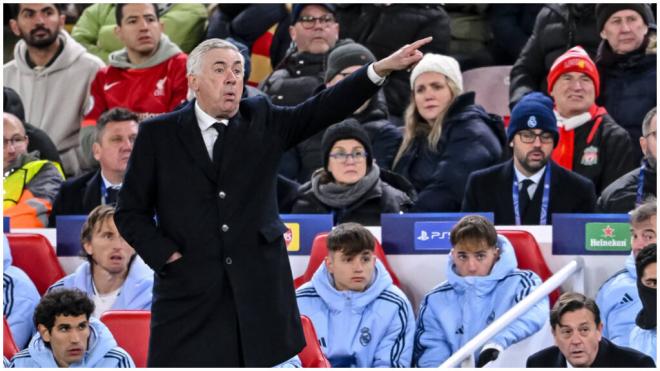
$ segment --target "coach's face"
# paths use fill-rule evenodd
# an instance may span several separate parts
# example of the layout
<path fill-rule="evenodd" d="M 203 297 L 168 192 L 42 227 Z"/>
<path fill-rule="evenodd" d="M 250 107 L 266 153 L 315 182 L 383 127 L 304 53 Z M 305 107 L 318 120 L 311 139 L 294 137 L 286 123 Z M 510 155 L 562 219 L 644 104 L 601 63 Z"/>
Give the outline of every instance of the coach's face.
<path fill-rule="evenodd" d="M 194 91 L 200 106 L 205 113 L 217 118 L 231 118 L 237 113 L 242 95 L 244 74 L 243 62 L 239 52 L 229 49 L 217 48 L 208 51 L 202 56 L 199 71 L 192 73 L 188 76 L 189 87 Z"/>

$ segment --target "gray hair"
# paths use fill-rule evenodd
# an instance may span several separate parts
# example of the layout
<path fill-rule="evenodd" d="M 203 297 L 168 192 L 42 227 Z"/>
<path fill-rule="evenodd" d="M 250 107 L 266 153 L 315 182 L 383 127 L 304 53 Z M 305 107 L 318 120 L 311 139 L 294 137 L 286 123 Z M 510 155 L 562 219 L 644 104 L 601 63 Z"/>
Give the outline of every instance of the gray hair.
<path fill-rule="evenodd" d="M 644 200 L 644 202 L 638 206 L 633 210 L 629 212 L 631 224 L 638 224 L 644 222 L 648 220 L 652 217 L 657 215 L 657 203 L 656 199 L 651 196 Z"/>
<path fill-rule="evenodd" d="M 245 61 L 243 56 L 235 45 L 228 41 L 217 38 L 213 38 L 204 41 L 192 50 L 188 57 L 186 66 L 188 75 L 199 73 L 201 64 L 202 57 L 208 52 L 214 49 L 228 49 L 236 51 L 240 57 L 242 66 L 244 67 Z"/>
<path fill-rule="evenodd" d="M 650 131 L 651 121 L 653 117 L 654 116 L 655 116 L 657 111 L 657 107 L 654 107 L 646 114 L 643 120 L 642 125 L 642 135 L 644 136 L 648 135 L 649 131 Z"/>

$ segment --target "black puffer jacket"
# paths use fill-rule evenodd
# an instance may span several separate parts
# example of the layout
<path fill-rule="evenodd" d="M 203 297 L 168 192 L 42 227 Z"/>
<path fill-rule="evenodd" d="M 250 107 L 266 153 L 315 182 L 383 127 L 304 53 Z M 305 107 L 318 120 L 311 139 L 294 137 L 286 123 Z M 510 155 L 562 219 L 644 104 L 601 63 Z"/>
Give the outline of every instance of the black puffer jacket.
<path fill-rule="evenodd" d="M 369 226 L 380 226 L 380 213 L 396 213 L 409 210 L 412 206 L 416 198 L 414 187 L 404 178 L 394 173 L 381 169 L 379 182 L 361 198 L 356 202 L 341 209 L 334 209 L 322 203 L 313 193 L 311 181 L 304 184 L 299 188 L 300 197 L 293 206 L 292 213 L 302 213 L 315 214 L 332 213 L 335 225 L 347 222 L 355 222 Z"/>
<path fill-rule="evenodd" d="M 595 4 L 548 4 L 538 14 L 533 32 L 519 56 L 510 73 L 510 109 L 525 95 L 532 91 L 548 92 L 546 78 L 555 59 L 572 47 L 579 45 L 585 49 L 593 60 L 596 56 L 600 38 L 596 25 L 595 10 Z"/>
<path fill-rule="evenodd" d="M 657 61 L 656 35 L 655 30 L 649 30 L 649 34 L 641 47 L 637 50 L 622 56 L 614 54 L 606 40 L 602 42 L 599 48 L 596 63 L 600 74 L 601 84 L 601 90 L 598 102 L 606 108 L 608 112 L 620 126 L 627 130 L 634 145 L 634 161 L 638 164 L 642 157 L 642 153 L 638 140 L 641 136 L 641 124 L 647 112 L 656 106 L 657 94 Z"/>
<path fill-rule="evenodd" d="M 350 38 L 366 47 L 379 59 L 386 57 L 406 44 L 428 36 L 433 36 L 433 41 L 420 49 L 425 53 L 430 52 L 434 53 L 447 54 L 449 49 L 450 37 L 449 17 L 441 5 L 431 4 L 338 4 L 337 15 L 340 28 L 340 38 Z M 397 71 L 391 74 L 385 87 L 385 92 L 388 108 L 391 115 L 401 117 L 408 104 L 410 96 L 410 73 L 406 71 Z"/>
<path fill-rule="evenodd" d="M 641 168 L 637 168 L 625 174 L 607 187 L 602 193 L 597 202 L 597 212 L 604 213 L 627 213 L 635 208 Z M 642 200 L 647 199 L 649 197 L 657 198 L 657 176 L 656 169 L 649 167 L 647 163 L 644 170 L 644 175 L 642 189 Z"/>

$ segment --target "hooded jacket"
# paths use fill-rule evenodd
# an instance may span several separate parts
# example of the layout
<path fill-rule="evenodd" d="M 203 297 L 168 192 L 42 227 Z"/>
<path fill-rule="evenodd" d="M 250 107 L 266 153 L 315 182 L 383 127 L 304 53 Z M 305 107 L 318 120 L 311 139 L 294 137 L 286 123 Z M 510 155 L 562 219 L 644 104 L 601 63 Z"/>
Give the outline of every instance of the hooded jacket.
<path fill-rule="evenodd" d="M 394 166 L 393 171 L 403 176 L 411 182 L 418 193 L 418 199 L 413 210 L 419 212 L 456 212 L 460 210 L 468 177 L 471 172 L 497 164 L 502 160 L 506 149 L 506 141 L 503 122 L 499 116 L 489 114 L 480 106 L 474 104 L 475 94 L 470 92 L 458 96 L 448 109 L 443 125 L 441 136 L 434 153 L 429 150 L 426 136 L 417 136 L 409 147 Z"/>
<path fill-rule="evenodd" d="M 34 310 L 41 299 L 40 295 L 34 284 L 23 270 L 12 265 L 12 256 L 7 237 L 4 235 L 3 250 L 3 314 L 7 320 L 14 340 L 18 349 L 23 349 L 27 346 L 30 339 L 35 332 L 33 317 Z"/>
<path fill-rule="evenodd" d="M 410 367 L 415 322 L 411 304 L 400 289 L 393 285 L 391 277 L 380 261 L 376 260 L 373 279 L 369 286 L 362 292 L 336 290 L 331 275 L 323 263 L 309 281 L 297 290 L 297 300 L 300 313 L 308 316 L 312 320 L 320 345 L 333 367 Z"/>
<path fill-rule="evenodd" d="M 152 301 L 153 276 L 153 272 L 143 261 L 139 256 L 136 256 L 129 266 L 128 274 L 124 282 L 116 299 L 111 308 L 113 310 L 150 310 Z M 61 279 L 49 287 L 48 292 L 58 288 L 77 288 L 86 293 L 92 298 L 94 294 L 90 264 L 86 261 L 77 268 L 75 272 Z"/>
<path fill-rule="evenodd" d="M 39 71 L 30 67 L 26 59 L 27 46 L 24 40 L 19 40 L 14 49 L 14 59 L 6 64 L 3 69 L 4 84 L 18 92 L 24 105 L 26 114 L 25 121 L 45 131 L 55 144 L 60 154 L 65 174 L 72 175 L 80 172 L 82 155 L 78 150 L 80 123 L 89 105 L 88 99 L 90 85 L 99 68 L 103 67 L 103 62 L 97 57 L 90 54 L 63 30 L 59 37 L 64 46 L 61 52 L 50 65 Z"/>
<path fill-rule="evenodd" d="M 500 256 L 487 277 L 470 276 L 464 277 L 457 274 L 451 254 L 448 259 L 447 280 L 434 288 L 424 297 L 420 309 L 415 337 L 414 367 L 437 367 L 494 321 L 522 300 L 542 282 L 534 272 L 517 269 L 517 262 L 512 245 L 505 237 L 499 235 L 497 244 L 500 248 Z M 549 304 L 546 296 L 499 333 L 488 341 L 505 349 L 539 331 L 549 319 Z"/>
<path fill-rule="evenodd" d="M 626 259 L 624 269 L 616 273 L 606 281 L 600 288 L 596 297 L 596 303 L 600 311 L 600 315 L 603 326 L 602 336 L 605 337 L 614 343 L 621 346 L 629 346 L 630 333 L 635 325 L 635 319 L 637 314 L 642 308 L 636 284 L 637 276 L 635 265 L 635 258 L 632 252 Z"/>
<path fill-rule="evenodd" d="M 123 349 L 118 346 L 111 332 L 105 325 L 95 318 L 89 317 L 89 324 L 90 333 L 87 350 L 81 361 L 70 365 L 73 368 L 134 368 L 136 367 L 130 355 Z M 31 340 L 27 349 L 15 354 L 11 361 L 10 368 L 59 368 L 52 351 L 46 344 L 38 332 Z"/>

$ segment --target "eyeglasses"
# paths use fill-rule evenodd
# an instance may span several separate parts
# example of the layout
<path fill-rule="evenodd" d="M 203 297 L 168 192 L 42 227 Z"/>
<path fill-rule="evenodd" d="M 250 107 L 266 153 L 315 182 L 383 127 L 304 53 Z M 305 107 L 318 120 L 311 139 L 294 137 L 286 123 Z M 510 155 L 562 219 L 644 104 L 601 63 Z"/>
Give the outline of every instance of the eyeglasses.
<path fill-rule="evenodd" d="M 546 144 L 554 142 L 554 137 L 553 133 L 549 132 L 543 132 L 539 134 L 536 134 L 530 131 L 521 131 L 518 133 L 522 142 L 527 144 L 534 143 L 537 137 L 540 138 L 541 143 L 545 143 Z"/>
<path fill-rule="evenodd" d="M 313 28 L 317 20 L 318 20 L 321 25 L 325 27 L 335 22 L 334 16 L 330 14 L 327 14 L 319 17 L 307 16 L 301 16 L 298 21 L 302 24 L 303 28 L 308 29 Z"/>
<path fill-rule="evenodd" d="M 15 136 L 9 139 L 4 139 L 3 137 L 3 143 L 4 147 L 8 147 L 10 144 L 12 147 L 16 147 L 24 144 L 27 140 L 27 136 Z"/>
<path fill-rule="evenodd" d="M 645 135 L 644 134 L 644 138 L 648 138 L 649 136 L 653 136 L 655 139 L 657 135 L 657 131 L 655 131 L 655 130 L 650 132 Z"/>
<path fill-rule="evenodd" d="M 352 153 L 339 152 L 330 154 L 329 157 L 342 162 L 346 162 L 347 161 L 349 157 L 355 161 L 361 161 L 367 158 L 368 154 L 366 151 L 356 151 Z"/>

